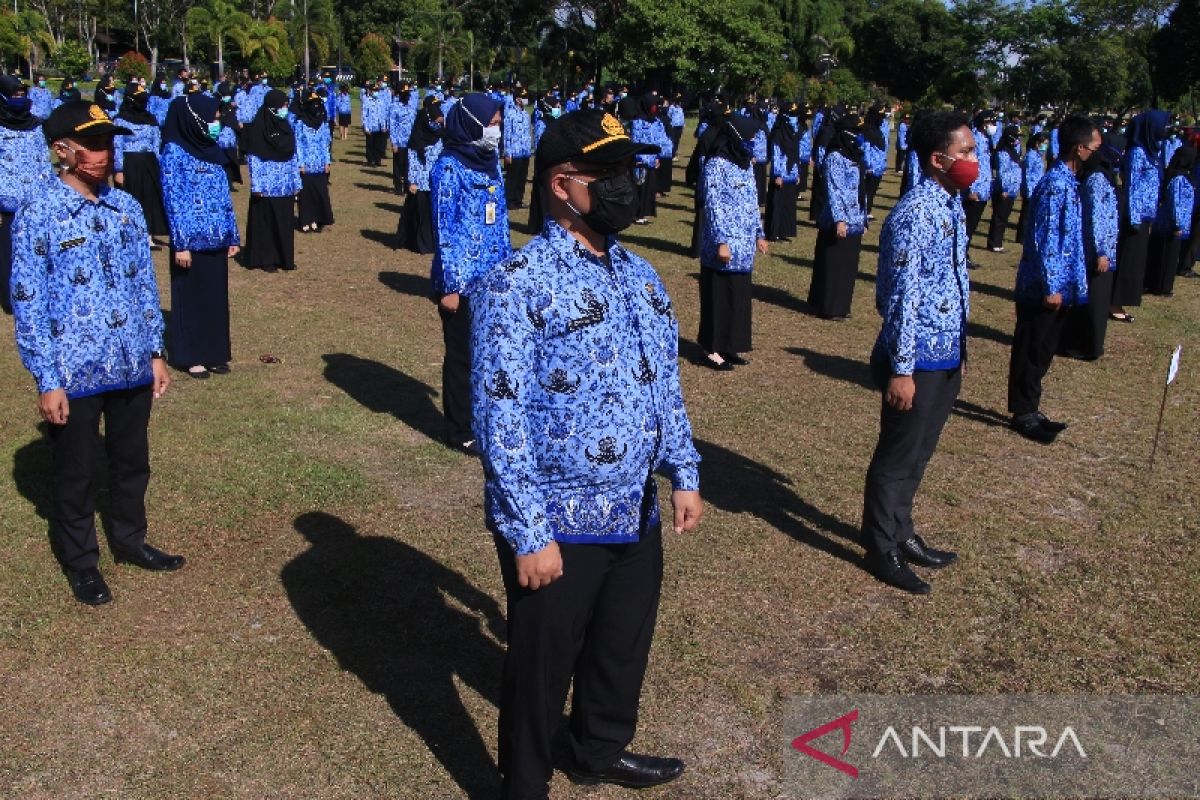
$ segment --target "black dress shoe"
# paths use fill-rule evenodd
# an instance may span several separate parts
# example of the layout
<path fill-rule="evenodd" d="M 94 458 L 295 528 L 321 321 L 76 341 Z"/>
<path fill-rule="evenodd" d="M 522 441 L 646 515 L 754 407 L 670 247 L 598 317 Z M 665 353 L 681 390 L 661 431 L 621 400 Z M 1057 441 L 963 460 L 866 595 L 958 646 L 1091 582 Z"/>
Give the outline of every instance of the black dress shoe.
<path fill-rule="evenodd" d="M 898 551 L 893 551 L 880 556 L 876 555 L 869 556 L 867 561 L 870 571 L 881 581 L 895 587 L 914 594 L 928 594 L 931 590 L 931 586 L 915 574 L 902 558 Z"/>
<path fill-rule="evenodd" d="M 901 556 L 910 564 L 932 568 L 941 568 L 954 563 L 958 557 L 954 551 L 940 550 L 927 547 L 923 539 L 919 535 L 915 535 L 899 544 Z"/>
<path fill-rule="evenodd" d="M 1055 441 L 1057 433 L 1044 427 L 1036 412 L 1022 415 L 1014 416 L 1010 424 L 1011 428 L 1020 435 L 1033 441 L 1044 444 L 1049 444 Z"/>
<path fill-rule="evenodd" d="M 219 375 L 225 375 L 230 373 L 231 369 L 227 363 L 225 364 L 219 364 L 211 366 L 207 366 L 206 368 L 209 373 Z"/>
<path fill-rule="evenodd" d="M 76 571 L 68 571 L 68 577 L 74 597 L 78 601 L 87 605 L 96 606 L 111 602 L 112 596 L 110 590 L 98 569 L 94 567 Z"/>
<path fill-rule="evenodd" d="M 605 768 L 598 770 L 586 770 L 579 766 L 572 764 L 565 771 L 575 782 L 587 784 L 609 783 L 629 788 L 646 788 L 668 783 L 682 774 L 685 768 L 684 762 L 678 759 L 635 754 L 626 752 Z"/>
<path fill-rule="evenodd" d="M 716 371 L 721 371 L 726 372 L 731 371 L 735 368 L 732 363 L 726 360 L 718 362 L 706 356 L 702 361 L 705 366 Z"/>
<path fill-rule="evenodd" d="M 1036 412 L 1038 420 L 1042 427 L 1048 431 L 1057 434 L 1067 429 L 1069 423 L 1051 420 L 1040 412 Z"/>
<path fill-rule="evenodd" d="M 134 550 L 126 550 L 122 549 L 114 551 L 114 559 L 119 563 L 128 563 L 143 569 L 153 571 L 173 571 L 182 567 L 187 562 L 183 556 L 168 554 L 144 543 Z"/>
<path fill-rule="evenodd" d="M 751 361 L 735 353 L 721 353 L 722 358 L 727 362 L 736 366 L 747 366 Z"/>

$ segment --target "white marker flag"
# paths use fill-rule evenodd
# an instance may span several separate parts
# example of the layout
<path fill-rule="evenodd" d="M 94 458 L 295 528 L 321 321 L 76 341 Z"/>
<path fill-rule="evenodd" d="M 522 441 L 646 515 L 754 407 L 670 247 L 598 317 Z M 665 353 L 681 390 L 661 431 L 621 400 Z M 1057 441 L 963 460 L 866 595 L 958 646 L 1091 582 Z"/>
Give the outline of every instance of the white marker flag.
<path fill-rule="evenodd" d="M 1168 386 L 1176 379 L 1180 364 L 1182 345 L 1177 345 L 1173 353 L 1166 382 Z"/>

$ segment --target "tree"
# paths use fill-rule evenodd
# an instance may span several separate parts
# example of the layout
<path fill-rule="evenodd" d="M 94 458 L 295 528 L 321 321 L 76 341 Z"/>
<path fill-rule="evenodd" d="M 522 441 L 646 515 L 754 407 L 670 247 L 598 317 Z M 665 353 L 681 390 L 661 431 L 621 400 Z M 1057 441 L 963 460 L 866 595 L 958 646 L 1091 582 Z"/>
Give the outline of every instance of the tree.
<path fill-rule="evenodd" d="M 368 33 L 360 40 L 358 52 L 355 61 L 355 66 L 359 77 L 364 80 L 372 80 L 386 73 L 392 67 L 391 50 L 389 43 L 378 34 Z"/>
<path fill-rule="evenodd" d="M 205 41 L 215 46 L 216 51 L 219 75 L 224 75 L 224 44 L 226 39 L 232 40 L 244 49 L 247 32 L 251 24 L 251 18 L 226 0 L 206 0 L 205 5 L 194 6 L 187 11 L 187 28 L 194 39 Z"/>
<path fill-rule="evenodd" d="M 275 79 L 289 79 L 296 63 L 295 55 L 290 45 L 287 29 L 281 21 L 273 18 L 263 20 L 255 20 L 251 22 L 246 31 L 242 44 L 243 55 L 248 59 L 251 70 L 255 72 L 263 72 Z"/>
<path fill-rule="evenodd" d="M 456 73 L 465 61 L 466 49 L 470 43 L 463 36 L 464 15 L 441 0 L 409 0 L 406 17 L 399 27 L 403 36 L 416 42 L 409 52 L 410 60 L 422 65 L 439 80 L 444 78 L 447 65 Z"/>
<path fill-rule="evenodd" d="M 1162 97 L 1169 101 L 1177 100 L 1192 91 L 1200 82 L 1200 53 L 1196 47 L 1200 39 L 1200 0 L 1181 0 L 1170 15 L 1166 25 L 1154 34 L 1151 44 L 1152 50 L 1151 70 L 1155 86 Z"/>
<path fill-rule="evenodd" d="M 68 39 L 59 46 L 54 56 L 53 62 L 56 68 L 64 74 L 71 76 L 82 76 L 90 70 L 93 60 L 90 52 L 79 42 Z"/>
<path fill-rule="evenodd" d="M 340 35 L 331 0 L 277 0 L 273 15 L 285 21 L 293 47 L 298 52 L 302 52 L 305 76 L 311 75 L 311 49 L 315 47 L 319 61 L 326 61 Z"/>
<path fill-rule="evenodd" d="M 858 44 L 852 63 L 858 75 L 867 80 L 888 87 L 891 93 L 903 100 L 916 101 L 930 92 L 940 100 L 961 94 L 964 87 L 975 85 L 973 67 L 975 63 L 961 30 L 961 23 L 937 0 L 887 0 L 878 4 L 855 28 L 854 36 Z"/>
<path fill-rule="evenodd" d="M 135 78 L 142 78 L 150 82 L 152 75 L 148 60 L 142 54 L 131 51 L 126 53 L 119 59 L 115 71 L 118 81 L 127 82 Z"/>

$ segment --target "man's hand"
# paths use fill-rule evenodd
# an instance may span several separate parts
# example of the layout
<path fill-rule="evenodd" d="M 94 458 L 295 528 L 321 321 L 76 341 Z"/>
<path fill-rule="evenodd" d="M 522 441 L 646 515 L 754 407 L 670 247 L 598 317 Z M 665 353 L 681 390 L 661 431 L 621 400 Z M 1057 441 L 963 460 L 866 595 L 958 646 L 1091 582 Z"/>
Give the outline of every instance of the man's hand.
<path fill-rule="evenodd" d="M 774 182 L 775 186 L 780 187 L 783 185 L 783 181 L 782 177 L 775 177 Z"/>
<path fill-rule="evenodd" d="M 549 584 L 563 575 L 563 567 L 560 549 L 557 543 L 552 541 L 540 550 L 528 555 L 519 555 L 515 556 L 519 586 L 534 591 Z"/>
<path fill-rule="evenodd" d="M 757 240 L 756 244 L 758 252 L 762 254 L 767 254 L 769 249 L 769 243 L 765 238 L 761 238 Z"/>
<path fill-rule="evenodd" d="M 457 293 L 451 293 L 442 296 L 438 302 L 439 309 L 448 314 L 453 314 L 457 313 L 460 303 L 460 295 Z"/>
<path fill-rule="evenodd" d="M 729 245 L 724 242 L 717 247 L 717 255 L 718 259 L 725 263 L 731 262 L 732 254 Z"/>
<path fill-rule="evenodd" d="M 673 529 L 678 534 L 695 530 L 704 514 L 703 503 L 699 491 L 674 490 L 671 497 L 674 510 Z"/>
<path fill-rule="evenodd" d="M 836 225 L 836 236 L 839 238 L 846 238 L 848 235 L 848 224 L 845 222 L 838 222 Z"/>
<path fill-rule="evenodd" d="M 171 383 L 171 379 L 164 359 L 158 358 L 154 358 L 151 362 L 153 377 L 152 389 L 153 399 L 159 399 L 164 395 Z"/>
<path fill-rule="evenodd" d="M 1044 298 L 1043 303 L 1044 307 L 1050 310 L 1058 310 L 1062 304 L 1062 297 L 1061 293 L 1054 293 L 1056 294 L 1049 295 Z"/>
<path fill-rule="evenodd" d="M 915 381 L 911 375 L 893 375 L 889 381 L 885 394 L 885 401 L 893 408 L 899 411 L 908 411 L 912 409 L 915 392 Z"/>
<path fill-rule="evenodd" d="M 237 245 L 231 245 L 228 249 L 227 253 L 227 257 L 232 258 L 236 256 L 240 251 L 240 247 Z"/>
<path fill-rule="evenodd" d="M 980 199 L 978 194 L 974 192 L 969 193 L 969 198 L 971 201 L 978 202 Z"/>
<path fill-rule="evenodd" d="M 124 182 L 124 177 L 123 172 L 118 172 L 113 175 L 114 184 L 117 186 L 123 186 Z"/>
<path fill-rule="evenodd" d="M 503 160 L 506 165 L 511 165 L 512 161 L 513 160 L 511 156 L 505 156 Z"/>
<path fill-rule="evenodd" d="M 1110 267 L 1110 262 L 1108 256 L 1098 256 L 1096 268 L 1098 272 L 1103 273 L 1107 272 Z"/>
<path fill-rule="evenodd" d="M 189 269 L 192 264 L 192 258 L 189 250 L 176 251 L 175 258 L 175 264 L 181 269 Z"/>
<path fill-rule="evenodd" d="M 1009 197 L 1011 197 L 1010 193 L 1004 192 L 1002 192 L 1002 198 L 1006 200 L 1011 198 Z"/>
<path fill-rule="evenodd" d="M 39 394 L 39 411 L 42 418 L 50 424 L 59 425 L 66 425 L 69 414 L 69 404 L 65 389 L 60 388 Z"/>
<path fill-rule="evenodd" d="M 419 189 L 416 183 L 410 183 L 408 189 L 409 193 L 415 195 Z"/>

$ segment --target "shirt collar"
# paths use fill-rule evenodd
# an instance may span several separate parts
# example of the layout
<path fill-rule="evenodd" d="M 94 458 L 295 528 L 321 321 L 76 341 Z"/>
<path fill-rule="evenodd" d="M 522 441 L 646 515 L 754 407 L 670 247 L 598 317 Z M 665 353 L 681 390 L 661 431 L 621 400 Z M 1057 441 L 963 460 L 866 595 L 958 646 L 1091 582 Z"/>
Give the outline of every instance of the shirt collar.
<path fill-rule="evenodd" d="M 549 241 L 559 255 L 565 257 L 586 259 L 598 264 L 603 264 L 601 258 L 589 250 L 568 231 L 552 218 L 547 218 L 544 224 L 542 235 Z M 606 238 L 606 254 L 612 263 L 623 254 L 623 250 L 617 242 L 616 237 L 611 235 Z"/>
<path fill-rule="evenodd" d="M 54 181 L 55 185 L 52 190 L 58 194 L 61 205 L 73 218 L 87 207 L 97 208 L 101 207 L 116 211 L 121 211 L 118 207 L 110 202 L 109 196 L 113 189 L 107 185 L 101 185 L 97 191 L 97 199 L 93 201 L 87 199 L 78 192 L 65 184 L 61 179 Z"/>

